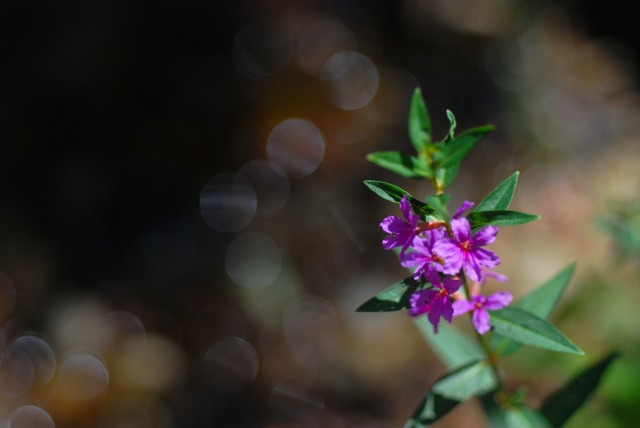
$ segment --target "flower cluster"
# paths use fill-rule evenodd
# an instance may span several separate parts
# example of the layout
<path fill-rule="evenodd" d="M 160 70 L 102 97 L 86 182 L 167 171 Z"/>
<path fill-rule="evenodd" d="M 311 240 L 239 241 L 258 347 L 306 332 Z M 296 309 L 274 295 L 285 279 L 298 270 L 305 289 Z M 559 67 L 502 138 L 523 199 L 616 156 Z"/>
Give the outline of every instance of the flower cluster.
<path fill-rule="evenodd" d="M 499 265 L 500 259 L 496 254 L 484 247 L 494 242 L 499 229 L 494 226 L 483 226 L 473 233 L 469 221 L 463 216 L 464 212 L 473 206 L 473 202 L 465 201 L 452 218 L 449 224 L 443 222 L 421 222 L 419 216 L 412 212 L 411 205 L 406 194 L 400 202 L 400 208 L 403 218 L 389 216 L 382 221 L 380 226 L 389 236 L 385 237 L 382 243 L 387 250 L 401 246 L 400 260 L 403 267 L 414 268 L 414 280 L 425 279 L 432 287 L 414 292 L 410 299 L 410 315 L 415 316 L 426 314 L 436 333 L 441 316 L 451 324 L 453 317 L 472 311 L 472 318 L 475 329 L 481 334 L 485 334 L 490 328 L 490 319 L 487 310 L 495 310 L 503 308 L 511 302 L 512 296 L 507 292 L 500 292 L 485 296 L 479 292 L 487 277 L 492 277 L 504 282 L 505 277 L 489 270 Z M 477 286 L 471 288 L 469 300 L 464 300 L 464 296 L 458 292 L 466 278 Z"/>

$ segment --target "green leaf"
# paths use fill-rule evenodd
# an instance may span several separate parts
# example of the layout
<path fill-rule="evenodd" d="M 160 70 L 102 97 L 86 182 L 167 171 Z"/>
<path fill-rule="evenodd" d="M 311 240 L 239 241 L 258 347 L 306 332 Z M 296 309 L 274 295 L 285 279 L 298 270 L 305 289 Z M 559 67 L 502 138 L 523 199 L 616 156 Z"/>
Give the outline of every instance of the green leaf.
<path fill-rule="evenodd" d="M 438 334 L 434 333 L 432 325 L 429 323 L 427 317 L 423 316 L 413 319 L 423 337 L 430 346 L 434 353 L 450 368 L 459 367 L 473 361 L 480 360 L 486 355 L 478 343 L 478 342 L 471 339 L 451 325 L 443 323 L 440 324 Z"/>
<path fill-rule="evenodd" d="M 507 307 L 497 311 L 490 312 L 492 327 L 494 331 L 503 336 L 524 344 L 554 351 L 578 355 L 584 355 L 584 352 L 574 344 L 562 333 L 555 327 L 545 320 L 529 312 L 519 308 L 511 307 Z"/>
<path fill-rule="evenodd" d="M 523 404 L 518 404 L 508 407 L 505 411 L 505 425 L 509 428 L 552 428 L 552 426 L 546 418 L 542 414 L 531 408 Z"/>
<path fill-rule="evenodd" d="M 429 390 L 425 396 L 419 404 L 411 418 L 405 423 L 404 428 L 424 428 L 435 422 L 444 416 L 456 406 L 459 404 L 459 401 L 445 398 L 440 395 L 436 394 Z"/>
<path fill-rule="evenodd" d="M 431 125 L 430 120 L 424 100 L 423 100 L 420 88 L 416 88 L 413 95 L 410 107 L 408 124 L 409 130 L 409 136 L 412 143 L 417 152 L 420 153 L 424 152 L 431 142 Z"/>
<path fill-rule="evenodd" d="M 551 423 L 553 427 L 560 427 L 580 408 L 597 388 L 603 375 L 612 362 L 617 358 L 618 353 L 614 352 L 583 371 L 554 393 L 545 399 L 541 407 L 541 412 Z"/>
<path fill-rule="evenodd" d="M 427 165 L 425 165 L 418 158 L 401 153 L 397 151 L 385 151 L 383 152 L 375 152 L 367 155 L 367 160 L 379 166 L 389 170 L 401 176 L 408 178 L 423 178 L 431 176 Z"/>
<path fill-rule="evenodd" d="M 461 367 L 449 372 L 432 386 L 431 391 L 446 398 L 461 401 L 465 401 L 474 396 L 486 393 L 493 390 L 497 387 L 497 382 L 493 371 L 489 363 L 485 360 L 471 362 Z"/>
<path fill-rule="evenodd" d="M 408 199 L 416 214 L 427 216 L 432 216 L 436 211 L 435 209 L 424 203 L 414 198 L 406 191 L 392 184 L 380 181 L 371 180 L 367 180 L 363 182 L 368 188 L 382 198 L 392 202 L 399 203 L 405 194 L 408 195 Z"/>
<path fill-rule="evenodd" d="M 416 281 L 413 277 L 408 277 L 393 284 L 366 302 L 356 309 L 357 312 L 384 312 L 395 311 L 410 308 L 410 296 L 417 290 L 425 288 L 426 285 L 431 285 L 426 281 L 420 280 Z"/>
<path fill-rule="evenodd" d="M 446 169 L 440 169 L 437 171 L 444 171 L 439 179 L 442 182 L 444 190 L 451 185 L 458 173 L 460 165 L 460 162 L 448 165 Z"/>
<path fill-rule="evenodd" d="M 447 211 L 446 205 L 450 199 L 450 195 L 442 193 L 444 194 L 430 196 L 426 199 L 426 203 L 437 211 L 440 217 L 448 221 L 449 217 Z"/>
<path fill-rule="evenodd" d="M 479 400 L 481 404 L 489 423 L 488 427 L 495 428 L 508 428 L 506 424 L 505 418 L 505 414 L 502 407 L 496 403 L 495 394 L 490 392 L 479 396 Z"/>
<path fill-rule="evenodd" d="M 461 402 L 476 395 L 483 394 L 496 388 L 497 382 L 489 365 L 485 360 L 473 361 L 463 366 L 448 372 L 434 383 L 418 406 L 411 419 L 405 424 L 405 428 L 423 428 L 435 422 L 441 418 Z"/>
<path fill-rule="evenodd" d="M 450 110 L 446 110 L 446 114 L 448 119 L 449 119 L 450 124 L 450 128 L 448 134 L 447 134 L 442 142 L 446 143 L 453 140 L 454 138 L 454 134 L 456 127 L 456 120 L 454 115 Z"/>
<path fill-rule="evenodd" d="M 509 206 L 512 200 L 515 190 L 519 174 L 517 171 L 501 183 L 484 198 L 476 207 L 474 211 L 478 212 L 496 210 L 506 210 Z"/>
<path fill-rule="evenodd" d="M 494 129 L 494 127 L 490 125 L 474 128 L 466 131 L 456 137 L 451 141 L 439 147 L 434 156 L 434 169 L 445 168 L 459 162 L 474 148 L 477 142 L 478 142 Z"/>
<path fill-rule="evenodd" d="M 541 216 L 516 211 L 506 210 L 489 210 L 491 211 L 472 212 L 466 217 L 470 224 L 473 230 L 487 225 L 502 226 L 510 226 L 524 224 L 539 219 Z"/>
<path fill-rule="evenodd" d="M 553 277 L 543 284 L 518 300 L 511 306 L 525 310 L 541 318 L 546 319 L 557 305 L 575 270 L 576 264 L 572 263 L 566 267 Z M 520 347 L 519 343 L 503 337 L 498 334 L 493 334 L 491 340 L 491 347 L 502 355 L 508 355 L 512 353 Z"/>

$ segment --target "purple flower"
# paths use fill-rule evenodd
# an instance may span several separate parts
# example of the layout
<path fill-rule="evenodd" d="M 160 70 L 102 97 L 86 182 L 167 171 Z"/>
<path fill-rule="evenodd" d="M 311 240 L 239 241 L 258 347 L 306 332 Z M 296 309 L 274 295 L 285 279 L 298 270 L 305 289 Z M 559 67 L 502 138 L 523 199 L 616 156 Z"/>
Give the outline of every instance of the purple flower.
<path fill-rule="evenodd" d="M 434 244 L 432 251 L 445 260 L 442 272 L 449 275 L 457 275 L 462 269 L 472 281 L 480 282 L 482 279 L 482 268 L 491 268 L 495 267 L 500 263 L 500 259 L 494 252 L 487 250 L 481 247 L 491 244 L 495 239 L 498 232 L 498 228 L 494 226 L 486 226 L 481 228 L 471 236 L 470 224 L 466 218 L 456 218 L 451 221 L 451 227 L 454 238 L 445 237 Z"/>
<path fill-rule="evenodd" d="M 420 290 L 412 294 L 410 301 L 411 307 L 408 312 L 412 316 L 417 316 L 427 313 L 428 320 L 433 326 L 436 334 L 441 316 L 451 324 L 454 312 L 451 301 L 450 295 L 454 293 L 460 288 L 461 284 L 460 280 L 456 278 L 445 278 L 442 283 L 439 276 L 435 271 L 428 275 L 428 279 L 434 287 L 433 289 Z"/>
<path fill-rule="evenodd" d="M 406 193 L 400 202 L 400 209 L 404 219 L 394 216 L 387 217 L 380 223 L 380 227 L 391 236 L 385 237 L 382 242 L 385 249 L 389 250 L 398 246 L 402 246 L 402 253 L 410 245 L 413 239 L 421 231 L 418 225 L 420 217 L 412 212 Z"/>
<path fill-rule="evenodd" d="M 473 310 L 472 320 L 475 328 L 479 334 L 483 335 L 491 329 L 490 316 L 486 310 L 498 310 L 508 305 L 512 299 L 512 295 L 508 292 L 497 292 L 486 297 L 483 295 L 476 295 L 472 297 L 471 301 L 463 300 L 458 300 L 453 303 L 453 316 L 458 316 Z"/>
<path fill-rule="evenodd" d="M 445 261 L 433 252 L 433 247 L 436 242 L 444 237 L 445 233 L 444 229 L 436 229 L 425 232 L 424 237 L 415 236 L 410 247 L 415 251 L 405 253 L 400 255 L 401 265 L 406 268 L 416 267 L 413 278 L 418 280 L 422 274 L 427 279 L 430 272 L 442 271 L 442 264 Z"/>

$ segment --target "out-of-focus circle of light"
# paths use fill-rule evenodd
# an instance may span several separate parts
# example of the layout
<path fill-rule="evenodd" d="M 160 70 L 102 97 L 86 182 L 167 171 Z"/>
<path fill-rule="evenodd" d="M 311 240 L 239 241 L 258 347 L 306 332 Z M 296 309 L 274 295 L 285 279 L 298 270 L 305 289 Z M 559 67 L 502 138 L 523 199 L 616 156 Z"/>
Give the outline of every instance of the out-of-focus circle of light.
<path fill-rule="evenodd" d="M 232 337 L 216 343 L 209 348 L 204 355 L 202 360 L 205 372 L 214 383 L 217 389 L 226 394 L 234 394 L 238 392 L 247 385 L 254 381 L 257 375 L 259 367 L 259 358 L 257 353 L 251 344 L 245 340 L 237 337 Z"/>
<path fill-rule="evenodd" d="M 9 398 L 16 398 L 26 393 L 33 384 L 35 376 L 35 369 L 33 364 L 27 355 L 22 352 L 10 352 L 8 351 L 2 361 L 0 381 L 0 397 Z"/>
<path fill-rule="evenodd" d="M 256 20 L 247 23 L 235 34 L 233 60 L 238 71 L 247 78 L 253 80 L 259 80 L 264 77 L 274 74 L 284 68 L 292 56 L 293 50 L 290 37 L 283 25 L 276 22 Z"/>
<path fill-rule="evenodd" d="M 326 97 L 334 106 L 344 110 L 355 110 L 363 107 L 369 103 L 376 94 L 379 82 L 379 75 L 376 67 L 368 57 L 357 52 L 349 51 L 343 51 L 332 56 L 325 64 L 322 75 L 323 90 Z"/>
<path fill-rule="evenodd" d="M 93 400 L 100 396 L 106 389 L 109 383 L 109 373 L 102 361 L 98 358 L 90 354 L 82 352 L 74 352 L 64 357 L 59 366 L 58 382 L 61 388 L 74 399 L 84 401 L 88 401 Z"/>
<path fill-rule="evenodd" d="M 237 237 L 228 247 L 226 253 L 226 267 L 229 277 L 237 284 L 245 288 L 252 289 L 256 289 L 264 287 L 272 283 L 277 277 L 280 271 L 282 263 L 282 258 L 280 249 L 276 242 L 267 235 L 257 232 L 247 232 Z"/>
<path fill-rule="evenodd" d="M 29 360 L 33 369 L 33 377 L 32 386 L 40 386 L 48 384 L 54 376 L 56 369 L 56 357 L 50 345 L 44 339 L 32 334 L 26 334 L 15 339 L 9 346 L 7 353 L 7 357 L 11 359 L 26 358 Z"/>
<path fill-rule="evenodd" d="M 6 320 L 10 315 L 14 307 L 16 299 L 16 292 L 11 280 L 7 277 L 4 273 L 0 272 L 0 322 Z"/>
<path fill-rule="evenodd" d="M 312 123 L 303 119 L 287 119 L 276 126 L 271 132 L 267 140 L 267 155 L 270 160 L 279 164 L 291 178 L 301 178 L 309 175 L 316 170 L 323 158 L 325 149 L 325 141 L 317 127 Z"/>
<path fill-rule="evenodd" d="M 242 176 L 246 177 L 255 191 L 257 199 L 257 205 L 256 216 L 262 218 L 267 218 L 276 214 L 286 203 L 289 196 L 290 187 L 290 183 L 286 173 L 279 164 L 265 160 L 252 160 L 243 166 L 238 172 Z"/>
<path fill-rule="evenodd" d="M 110 352 L 114 350 L 119 346 L 135 343 L 142 344 L 146 337 L 146 331 L 144 326 L 138 317 L 126 311 L 118 310 L 108 312 L 101 316 L 96 322 L 93 329 L 93 343 L 100 352 Z"/>
<path fill-rule="evenodd" d="M 46 411 L 39 407 L 32 405 L 25 405 L 14 410 L 10 415 L 8 428 L 54 428 L 55 424 L 52 418 Z"/>
<path fill-rule="evenodd" d="M 253 220 L 257 207 L 257 199 L 255 191 L 246 178 L 241 175 L 229 173 L 221 173 L 209 180 L 202 189 L 200 196 L 200 208 L 201 214 L 206 223 L 214 229 L 221 232 L 235 232 L 244 228 Z"/>
<path fill-rule="evenodd" d="M 318 22 L 308 27 L 301 35 L 298 42 L 298 55 L 300 63 L 305 70 L 310 74 L 318 78 L 322 77 L 322 71 L 325 64 L 334 54 L 344 51 L 357 51 L 357 42 L 355 37 L 351 31 L 346 27 L 338 22 L 329 20 Z"/>
<path fill-rule="evenodd" d="M 297 357 L 303 360 L 312 360 L 320 358 L 333 350 L 337 343 L 339 328 L 337 314 L 331 303 L 319 297 L 313 296 L 306 296 L 288 306 L 283 317 L 282 328 L 289 344 Z"/>

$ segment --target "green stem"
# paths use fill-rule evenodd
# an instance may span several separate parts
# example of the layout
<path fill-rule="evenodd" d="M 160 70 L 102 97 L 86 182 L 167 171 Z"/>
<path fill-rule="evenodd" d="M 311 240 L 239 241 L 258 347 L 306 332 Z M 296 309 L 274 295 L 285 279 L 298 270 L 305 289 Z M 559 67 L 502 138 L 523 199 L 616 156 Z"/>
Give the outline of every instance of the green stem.
<path fill-rule="evenodd" d="M 498 397 L 502 397 L 501 401 L 509 396 L 504 386 L 504 385 L 498 362 L 497 354 L 492 352 L 486 336 L 480 334 L 474 329 L 475 335 L 485 354 L 493 372 L 497 382 L 496 395 Z M 471 300 L 471 290 L 464 272 L 460 272 L 460 277 L 467 299 Z M 470 319 L 473 325 L 473 311 L 468 312 Z"/>

